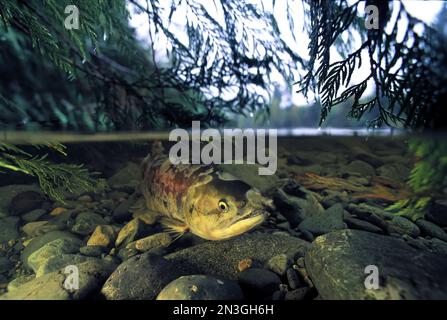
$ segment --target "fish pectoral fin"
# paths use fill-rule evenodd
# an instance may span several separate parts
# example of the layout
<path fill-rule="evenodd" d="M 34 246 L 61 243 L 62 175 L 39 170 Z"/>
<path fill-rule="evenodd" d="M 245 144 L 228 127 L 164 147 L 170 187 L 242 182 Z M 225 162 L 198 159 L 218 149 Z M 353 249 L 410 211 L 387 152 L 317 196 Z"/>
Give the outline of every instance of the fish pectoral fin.
<path fill-rule="evenodd" d="M 160 222 L 167 231 L 167 232 L 177 234 L 183 234 L 189 231 L 189 227 L 184 223 L 178 220 L 170 218 L 162 218 Z"/>

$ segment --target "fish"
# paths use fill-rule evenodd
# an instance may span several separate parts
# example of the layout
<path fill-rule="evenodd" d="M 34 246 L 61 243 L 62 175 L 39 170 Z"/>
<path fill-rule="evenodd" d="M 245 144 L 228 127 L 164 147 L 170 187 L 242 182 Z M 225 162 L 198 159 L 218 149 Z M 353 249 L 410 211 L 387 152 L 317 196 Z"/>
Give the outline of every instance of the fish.
<path fill-rule="evenodd" d="M 223 171 L 212 165 L 196 164 L 173 164 L 165 154 L 150 154 L 143 160 L 142 169 L 141 191 L 144 197 L 146 207 L 148 211 L 156 213 L 162 225 L 171 232 L 181 234 L 189 232 L 207 240 L 225 240 L 242 234 L 262 224 L 269 214 L 268 210 L 273 208 L 273 201 L 263 195 L 256 189 L 232 175 Z"/>

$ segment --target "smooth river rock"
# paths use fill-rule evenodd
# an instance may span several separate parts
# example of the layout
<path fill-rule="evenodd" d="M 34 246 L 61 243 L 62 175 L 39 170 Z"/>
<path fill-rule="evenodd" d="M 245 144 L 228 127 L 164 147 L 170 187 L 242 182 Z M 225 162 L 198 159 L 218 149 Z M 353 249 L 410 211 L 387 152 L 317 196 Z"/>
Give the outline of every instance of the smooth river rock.
<path fill-rule="evenodd" d="M 311 249 L 305 254 L 305 262 L 306 268 L 319 294 L 322 299 L 447 299 L 447 257 L 433 254 L 412 248 L 400 239 L 357 230 L 340 230 L 316 238 Z M 379 277 L 379 289 L 366 289 L 365 280 L 371 273 L 365 273 L 365 268 L 370 265 L 378 267 Z"/>

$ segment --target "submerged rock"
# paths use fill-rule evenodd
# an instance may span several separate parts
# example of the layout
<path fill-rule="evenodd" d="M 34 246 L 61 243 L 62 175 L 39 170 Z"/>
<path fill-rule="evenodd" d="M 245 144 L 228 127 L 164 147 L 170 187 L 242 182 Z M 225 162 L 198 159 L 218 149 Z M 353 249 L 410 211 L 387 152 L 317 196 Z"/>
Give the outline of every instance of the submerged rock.
<path fill-rule="evenodd" d="M 12 215 L 21 215 L 36 209 L 41 208 L 42 204 L 46 199 L 40 192 L 32 191 L 25 191 L 20 193 L 13 197 L 9 205 L 8 211 Z"/>
<path fill-rule="evenodd" d="M 118 247 L 122 245 L 125 246 L 131 242 L 132 242 L 144 236 L 146 231 L 145 225 L 144 224 L 141 220 L 137 219 L 133 219 L 124 226 L 119 232 L 117 238 L 115 242 L 115 246 Z"/>
<path fill-rule="evenodd" d="M 175 263 L 170 262 L 159 256 L 156 256 L 149 253 L 145 253 L 130 258 L 121 264 L 111 275 L 105 283 L 101 291 L 105 298 L 109 300 L 153 300 L 167 284 L 182 275 L 179 271 Z"/>
<path fill-rule="evenodd" d="M 359 160 L 355 160 L 353 161 L 347 165 L 341 168 L 341 173 L 351 175 L 355 174 L 363 177 L 367 176 L 371 176 L 375 175 L 375 168 L 366 162 Z"/>
<path fill-rule="evenodd" d="M 305 230 L 310 232 L 315 235 L 319 235 L 331 232 L 331 231 L 344 229 L 348 226 L 343 222 L 344 214 L 344 207 L 340 204 L 335 204 L 329 208 L 323 213 L 315 214 L 308 217 L 303 220 L 298 226 L 300 230 Z"/>
<path fill-rule="evenodd" d="M 326 299 L 447 299 L 447 276 L 445 272 L 447 265 L 447 257 L 435 255 L 412 248 L 403 241 L 392 237 L 354 230 L 343 230 L 330 233 L 316 238 L 311 248 L 305 255 L 306 268 L 321 298 Z M 365 268 L 370 265 L 377 266 L 379 274 L 379 289 L 365 289 L 365 280 L 369 273 L 365 273 Z"/>
<path fill-rule="evenodd" d="M 79 214 L 78 214 L 76 218 L 75 223 L 72 228 L 72 232 L 76 233 L 83 236 L 91 234 L 99 224 L 100 225 L 106 224 L 106 222 L 103 218 L 103 217 L 98 214 L 91 212 L 83 212 Z"/>
<path fill-rule="evenodd" d="M 115 189 L 134 189 L 138 184 L 140 180 L 141 169 L 139 164 L 133 162 L 129 162 L 120 169 L 120 170 L 107 180 L 107 183 Z"/>
<path fill-rule="evenodd" d="M 281 283 L 279 276 L 269 270 L 257 268 L 251 268 L 241 272 L 238 276 L 238 281 L 241 287 L 248 297 L 264 297 L 272 295 L 276 290 L 278 290 Z"/>
<path fill-rule="evenodd" d="M 285 276 L 286 274 L 287 269 L 291 266 L 292 262 L 292 260 L 285 254 L 280 254 L 273 257 L 267 261 L 266 266 L 268 269 L 272 271 L 281 276 Z"/>
<path fill-rule="evenodd" d="M 40 209 L 35 209 L 21 216 L 22 220 L 26 221 L 27 222 L 32 222 L 36 221 L 40 218 L 46 214 L 46 210 Z"/>
<path fill-rule="evenodd" d="M 447 200 L 436 200 L 433 204 L 428 214 L 428 218 L 432 221 L 436 223 L 438 225 L 442 227 L 447 227 Z"/>
<path fill-rule="evenodd" d="M 73 243 L 79 244 L 79 248 L 82 244 L 82 241 L 77 237 L 71 233 L 67 232 L 59 231 L 53 231 L 40 236 L 35 238 L 26 246 L 21 255 L 21 260 L 25 267 L 31 268 L 28 262 L 28 258 L 35 252 L 47 244 L 53 241 L 58 240 L 63 240 L 65 239 Z"/>
<path fill-rule="evenodd" d="M 0 187 L 0 217 L 4 217 L 9 215 L 8 209 L 9 209 L 12 199 L 19 194 L 28 191 L 32 191 L 36 192 L 40 191 L 40 190 L 39 186 L 35 185 L 10 185 L 6 186 Z"/>
<path fill-rule="evenodd" d="M 128 244 L 127 247 L 134 248 L 142 252 L 144 252 L 148 251 L 152 249 L 164 247 L 168 246 L 172 241 L 172 239 L 169 235 L 168 233 L 162 232 L 135 241 Z"/>
<path fill-rule="evenodd" d="M 160 293 L 157 297 L 157 300 L 243 300 L 243 293 L 237 282 L 205 275 L 191 275 L 189 276 L 183 276 L 169 283 Z"/>
<path fill-rule="evenodd" d="M 97 259 L 77 265 L 79 273 L 79 287 L 76 289 L 71 289 L 68 277 L 71 274 L 63 268 L 60 270 L 43 275 L 43 276 L 32 279 L 27 278 L 22 280 L 30 280 L 14 288 L 0 297 L 0 300 L 75 300 L 84 299 L 97 292 L 104 281 L 116 266 L 112 263 Z"/>
<path fill-rule="evenodd" d="M 412 237 L 416 237 L 420 235 L 420 232 L 419 227 L 408 219 L 398 216 L 394 216 L 388 223 L 388 232 L 391 233 L 397 233 L 402 235 L 406 234 Z"/>
<path fill-rule="evenodd" d="M 4 218 L 0 218 L 0 243 L 9 241 L 13 239 L 17 239 L 19 236 L 18 228 L 19 218 L 17 217 L 2 217 Z"/>
<path fill-rule="evenodd" d="M 166 255 L 165 258 L 173 263 L 183 274 L 210 274 L 233 280 L 237 279 L 238 272 L 238 265 L 241 260 L 249 258 L 254 261 L 258 261 L 261 265 L 265 265 L 269 259 L 283 253 L 289 258 L 294 260 L 303 255 L 310 245 L 308 242 L 291 236 L 281 236 L 257 232 L 244 235 L 224 241 L 210 241 Z"/>
<path fill-rule="evenodd" d="M 87 243 L 87 246 L 96 246 L 111 247 L 114 243 L 116 239 L 118 233 L 115 227 L 108 225 L 98 225 L 89 239 Z"/>
<path fill-rule="evenodd" d="M 420 219 L 416 221 L 416 225 L 419 227 L 423 234 L 432 237 L 437 238 L 444 241 L 447 241 L 447 233 L 440 227 L 435 224 L 425 220 L 421 219 Z"/>
<path fill-rule="evenodd" d="M 345 218 L 344 220 L 348 226 L 349 228 L 354 229 L 362 230 L 375 233 L 379 233 L 382 234 L 383 230 L 377 226 L 369 222 L 354 218 Z"/>
<path fill-rule="evenodd" d="M 33 237 L 35 237 L 52 231 L 61 230 L 63 227 L 50 221 L 37 221 L 33 222 L 30 222 L 26 224 L 22 227 L 22 231 L 27 235 Z"/>

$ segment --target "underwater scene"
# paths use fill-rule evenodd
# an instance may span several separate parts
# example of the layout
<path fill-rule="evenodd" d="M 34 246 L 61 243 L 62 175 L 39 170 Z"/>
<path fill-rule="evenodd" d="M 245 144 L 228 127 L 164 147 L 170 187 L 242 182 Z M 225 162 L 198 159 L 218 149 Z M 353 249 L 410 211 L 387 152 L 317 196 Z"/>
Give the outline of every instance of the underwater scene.
<path fill-rule="evenodd" d="M 8 300 L 89 300 L 99 304 L 114 300 L 141 300 L 153 306 L 165 303 L 159 300 L 233 300 L 252 309 L 231 309 L 234 314 L 280 316 L 267 306 L 295 301 L 350 300 L 447 300 L 447 3 L 442 1 L 318 0 L 253 0 L 188 0 L 2 0 L 0 6 L 0 305 Z M 176 302 L 167 315 L 209 316 L 216 311 Z"/>
<path fill-rule="evenodd" d="M 159 159 L 150 154 L 167 152 L 169 141 L 94 142 L 70 143 L 62 150 L 70 155 L 64 160 L 54 145 L 47 144 L 49 155 L 42 164 L 51 169 L 46 175 L 67 171 L 58 181 L 59 187 L 42 186 L 20 174 L 3 174 L 1 184 L 0 250 L 2 299 L 230 299 L 280 300 L 325 299 L 441 299 L 447 296 L 447 204 L 446 200 L 445 175 L 440 175 L 437 168 L 446 168 L 447 147 L 445 137 L 377 136 L 318 136 L 278 137 L 278 162 L 276 175 L 258 175 L 257 166 L 248 164 L 210 165 L 170 165 L 160 171 Z M 2 157 L 17 157 L 16 161 L 30 161 L 31 146 L 2 144 Z M 256 202 L 263 202 L 266 213 L 261 219 L 251 222 Z M 79 275 L 78 283 L 66 282 L 72 271 L 74 265 Z M 253 200 L 246 196 L 251 188 L 263 194 Z M 196 206 L 192 211 L 184 209 L 192 200 Z M 72 162 L 83 163 L 85 167 L 69 167 Z M 233 208 L 242 208 L 248 212 L 233 213 Z M 77 285 L 78 289 L 70 289 L 70 285 Z M 88 172 L 102 172 L 96 176 Z M 436 152 L 443 152 L 440 159 Z"/>

